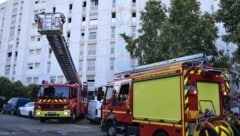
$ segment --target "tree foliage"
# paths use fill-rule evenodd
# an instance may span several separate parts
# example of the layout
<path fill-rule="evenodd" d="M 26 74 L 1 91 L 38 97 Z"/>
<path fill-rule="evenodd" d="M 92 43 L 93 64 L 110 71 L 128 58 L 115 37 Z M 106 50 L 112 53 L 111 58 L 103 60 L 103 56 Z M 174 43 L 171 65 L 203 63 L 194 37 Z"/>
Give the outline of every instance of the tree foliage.
<path fill-rule="evenodd" d="M 132 58 L 136 58 L 139 62 L 140 64 L 144 64 L 153 62 L 160 59 L 164 59 L 164 56 L 162 55 L 163 45 L 162 47 L 159 40 L 159 36 L 161 33 L 162 27 L 166 17 L 166 13 L 165 15 L 166 10 L 164 6 L 162 6 L 161 2 L 153 1 L 152 0 L 147 2 L 144 11 L 141 12 L 141 21 L 142 21 L 141 25 L 142 27 L 138 30 L 141 34 L 138 39 L 133 39 L 132 37 L 125 35 L 127 34 L 122 34 L 122 36 L 128 44 L 126 48 L 129 52 Z"/>
<path fill-rule="evenodd" d="M 233 53 L 233 60 L 237 61 L 239 64 L 240 60 L 240 20 L 239 22 L 240 14 L 240 1 L 238 0 L 220 0 L 220 6 L 218 12 L 217 10 L 216 19 L 219 22 L 223 22 L 225 29 L 227 33 L 223 36 L 223 40 L 227 42 L 231 42 L 237 45 L 238 46 L 237 50 Z"/>
<path fill-rule="evenodd" d="M 6 97 L 6 99 L 10 99 L 12 97 L 23 97 L 34 98 L 36 94 L 34 94 L 33 90 L 39 86 L 35 84 L 32 84 L 28 86 L 23 85 L 21 81 L 12 82 L 8 79 L 4 77 L 0 77 L 0 96 L 2 97 Z"/>
<path fill-rule="evenodd" d="M 141 13 L 141 21 L 140 36 L 136 38 L 131 37 L 124 34 L 121 35 L 124 39 L 127 44 L 126 48 L 129 52 L 132 57 L 137 59 L 140 65 L 147 64 L 164 60 L 197 53 L 203 53 L 207 55 L 214 55 L 214 56 L 218 54 L 217 49 L 214 43 L 217 37 L 217 28 L 214 19 L 212 15 L 208 13 L 201 14 L 200 9 L 200 3 L 195 0 L 172 0 L 169 9 L 166 9 L 163 4 L 155 0 L 151 0 L 146 3 L 145 9 Z"/>

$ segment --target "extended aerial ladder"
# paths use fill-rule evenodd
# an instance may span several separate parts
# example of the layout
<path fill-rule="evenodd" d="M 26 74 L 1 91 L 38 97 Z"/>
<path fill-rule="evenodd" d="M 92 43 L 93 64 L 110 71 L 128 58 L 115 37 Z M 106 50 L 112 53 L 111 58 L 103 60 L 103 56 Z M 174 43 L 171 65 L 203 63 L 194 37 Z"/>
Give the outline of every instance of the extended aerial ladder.
<path fill-rule="evenodd" d="M 183 62 L 187 63 L 196 64 L 206 63 L 212 59 L 212 56 L 207 56 L 202 53 L 197 53 L 199 54 L 196 54 L 180 57 L 172 59 L 162 61 L 154 63 L 138 66 L 129 70 L 116 73 L 115 75 L 118 79 L 118 77 L 122 77 L 127 76 L 131 74 L 140 72 L 156 68 L 165 66 L 166 65 L 173 63 Z"/>
<path fill-rule="evenodd" d="M 41 13 L 35 15 L 35 22 L 38 23 L 38 32 L 43 35 L 47 35 L 46 36 L 60 66 L 67 81 L 80 84 L 80 80 L 79 78 L 75 67 L 71 56 L 68 48 L 67 43 L 63 35 L 63 25 L 65 21 L 65 18 L 63 14 L 61 13 Z"/>

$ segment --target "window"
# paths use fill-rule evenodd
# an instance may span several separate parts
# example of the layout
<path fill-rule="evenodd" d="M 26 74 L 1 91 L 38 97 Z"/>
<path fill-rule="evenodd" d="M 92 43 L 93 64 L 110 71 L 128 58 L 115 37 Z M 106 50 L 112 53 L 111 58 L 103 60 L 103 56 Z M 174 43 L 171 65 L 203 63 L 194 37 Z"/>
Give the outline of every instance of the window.
<path fill-rule="evenodd" d="M 62 76 L 57 76 L 57 83 L 63 83 L 63 81 L 64 77 Z"/>
<path fill-rule="evenodd" d="M 115 31 L 116 27 L 111 27 L 111 38 L 115 38 Z"/>
<path fill-rule="evenodd" d="M 47 62 L 47 73 L 50 73 L 51 63 L 52 62 Z"/>
<path fill-rule="evenodd" d="M 96 53 L 96 45 L 95 44 L 91 44 L 89 45 L 88 46 L 88 55 L 95 55 Z"/>
<path fill-rule="evenodd" d="M 38 77 L 34 77 L 33 79 L 33 83 L 37 84 L 39 80 L 39 78 Z"/>
<path fill-rule="evenodd" d="M 124 102 L 128 97 L 129 88 L 129 84 L 125 84 L 121 86 L 119 94 L 119 99 L 118 97 L 119 102 Z"/>
<path fill-rule="evenodd" d="M 85 33 L 83 31 L 81 34 L 81 39 L 84 39 Z"/>
<path fill-rule="evenodd" d="M 40 55 L 41 53 L 41 49 L 36 49 L 36 55 Z"/>
<path fill-rule="evenodd" d="M 26 79 L 28 84 L 30 84 L 32 80 L 32 78 L 31 77 L 27 77 Z"/>
<path fill-rule="evenodd" d="M 84 46 L 82 45 L 80 45 L 80 56 L 84 56 L 83 55 Z"/>
<path fill-rule="evenodd" d="M 9 52 L 8 55 L 8 57 L 11 57 L 12 56 L 12 52 Z"/>
<path fill-rule="evenodd" d="M 95 60 L 88 60 L 87 69 L 89 71 L 94 71 L 95 69 Z"/>
<path fill-rule="evenodd" d="M 83 3 L 83 7 L 86 7 L 87 3 L 85 0 Z"/>
<path fill-rule="evenodd" d="M 96 19 L 90 19 L 90 25 L 92 26 L 96 26 L 98 24 L 98 20 Z"/>
<path fill-rule="evenodd" d="M 71 23 L 71 18 L 68 18 L 68 23 Z"/>
<path fill-rule="evenodd" d="M 56 81 L 56 77 L 55 76 L 51 76 L 50 78 L 50 82 L 53 83 L 57 82 Z"/>
<path fill-rule="evenodd" d="M 34 54 L 34 50 L 32 49 L 29 50 L 29 55 L 33 55 Z"/>
<path fill-rule="evenodd" d="M 67 38 L 70 38 L 70 32 L 67 32 Z"/>
<path fill-rule="evenodd" d="M 89 39 L 96 39 L 97 35 L 97 33 L 95 32 L 90 32 L 89 35 Z"/>
<path fill-rule="evenodd" d="M 69 10 L 72 10 L 73 5 L 71 4 L 69 4 Z"/>
<path fill-rule="evenodd" d="M 115 51 L 113 50 L 115 50 L 114 45 L 111 45 L 110 52 L 110 54 L 114 54 Z"/>
<path fill-rule="evenodd" d="M 132 15 L 132 17 L 136 17 L 136 12 L 133 12 Z"/>
<path fill-rule="evenodd" d="M 110 70 L 114 70 L 114 59 L 110 59 Z"/>
<path fill-rule="evenodd" d="M 82 71 L 82 70 L 83 66 L 82 68 L 83 64 L 83 62 L 84 61 L 80 60 L 79 63 L 78 71 Z"/>
<path fill-rule="evenodd" d="M 136 35 L 136 26 L 132 26 L 131 29 L 132 33 L 132 37 L 135 37 Z"/>
<path fill-rule="evenodd" d="M 82 16 L 82 18 L 83 23 L 86 19 L 85 15 L 83 18 Z"/>
<path fill-rule="evenodd" d="M 37 36 L 31 36 L 31 41 L 35 41 L 36 37 Z"/>
<path fill-rule="evenodd" d="M 40 67 L 40 63 L 38 62 L 36 63 L 34 63 L 34 65 L 35 69 L 39 69 Z"/>
<path fill-rule="evenodd" d="M 114 12 L 112 12 L 112 18 L 116 18 L 116 13 Z"/>
<path fill-rule="evenodd" d="M 116 0 L 112 0 L 112 7 L 115 8 L 116 6 Z"/>
<path fill-rule="evenodd" d="M 52 9 L 54 14 L 56 11 L 56 7 L 53 7 Z"/>
<path fill-rule="evenodd" d="M 29 70 L 33 69 L 33 63 L 29 63 L 28 65 L 28 69 L 31 69 Z"/>

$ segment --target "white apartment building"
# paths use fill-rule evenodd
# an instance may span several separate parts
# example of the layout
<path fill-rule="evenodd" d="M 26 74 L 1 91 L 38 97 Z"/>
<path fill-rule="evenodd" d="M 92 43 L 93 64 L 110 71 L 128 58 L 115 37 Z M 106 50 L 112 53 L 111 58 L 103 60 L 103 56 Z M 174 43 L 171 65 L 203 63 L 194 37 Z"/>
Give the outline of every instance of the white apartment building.
<path fill-rule="evenodd" d="M 66 18 L 66 21 L 64 25 L 64 36 L 68 44 L 71 55 L 82 82 L 88 82 L 89 88 L 90 90 L 94 90 L 94 88 L 105 84 L 109 81 L 113 80 L 115 73 L 131 69 L 135 66 L 135 61 L 130 58 L 129 54 L 125 48 L 126 44 L 119 34 L 124 33 L 134 36 L 138 36 L 137 30 L 139 29 L 140 19 L 140 11 L 144 9 L 145 4 L 147 0 L 8 0 L 8 1 L 0 5 L 0 76 L 8 77 L 10 80 L 15 81 L 19 80 L 26 85 L 33 83 L 40 84 L 42 80 L 46 80 L 56 82 L 65 82 L 65 78 L 45 36 L 41 36 L 37 31 L 37 25 L 34 21 L 34 14 L 45 12 L 60 12 L 64 14 Z M 207 1 L 201 0 L 204 4 L 200 5 L 203 11 L 214 11 L 217 7 L 218 0 Z M 223 42 L 219 42 L 221 47 L 225 48 L 225 44 Z M 169 0 L 162 0 L 167 5 L 169 5 Z"/>

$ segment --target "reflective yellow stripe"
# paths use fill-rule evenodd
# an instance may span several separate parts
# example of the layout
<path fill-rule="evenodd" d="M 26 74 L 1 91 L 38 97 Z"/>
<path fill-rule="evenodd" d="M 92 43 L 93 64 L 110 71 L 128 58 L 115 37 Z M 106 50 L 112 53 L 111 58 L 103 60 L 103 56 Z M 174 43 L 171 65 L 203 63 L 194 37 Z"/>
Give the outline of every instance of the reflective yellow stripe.
<path fill-rule="evenodd" d="M 196 74 L 199 75 L 201 74 L 202 70 L 198 70 Z"/>
<path fill-rule="evenodd" d="M 128 112 L 124 111 L 119 111 L 113 110 L 112 113 L 119 114 L 126 114 Z M 112 112 L 109 110 L 101 110 L 104 112 Z M 132 114 L 132 112 L 129 112 L 129 114 Z"/>
<path fill-rule="evenodd" d="M 149 121 L 135 120 L 132 121 L 135 122 L 136 122 L 144 124 L 151 124 L 156 125 L 167 126 L 176 127 L 180 127 L 178 128 L 182 127 L 182 125 L 171 123 L 164 123 Z"/>
<path fill-rule="evenodd" d="M 191 69 L 190 74 L 194 74 L 194 70 L 192 70 Z"/>

